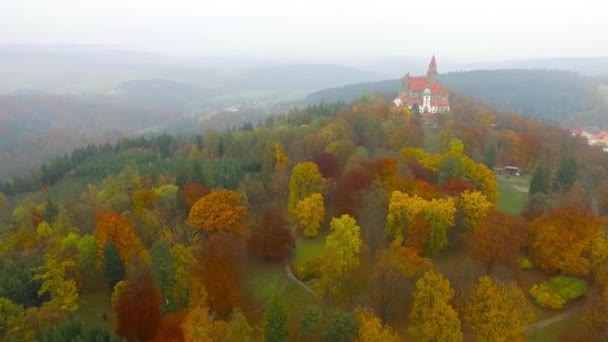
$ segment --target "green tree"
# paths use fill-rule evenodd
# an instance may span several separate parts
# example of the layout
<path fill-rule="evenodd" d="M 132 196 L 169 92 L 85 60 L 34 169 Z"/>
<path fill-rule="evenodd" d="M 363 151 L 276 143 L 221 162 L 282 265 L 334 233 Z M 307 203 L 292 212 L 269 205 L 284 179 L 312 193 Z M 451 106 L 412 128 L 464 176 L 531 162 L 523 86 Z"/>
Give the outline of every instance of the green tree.
<path fill-rule="evenodd" d="M 125 273 L 125 268 L 123 263 L 120 257 L 118 250 L 113 243 L 107 243 L 104 248 L 104 273 L 107 285 L 109 290 L 112 291 L 115 285 L 120 281 L 124 279 Z"/>
<path fill-rule="evenodd" d="M 548 170 L 542 165 L 537 167 L 533 174 L 530 184 L 529 190 L 529 194 L 532 195 L 539 193 L 543 193 L 544 194 L 548 193 L 549 189 L 549 179 Z"/>
<path fill-rule="evenodd" d="M 307 339 L 313 340 L 318 335 L 321 316 L 321 311 L 317 306 L 313 305 L 308 305 L 302 313 L 300 321 L 300 329 Z"/>
<path fill-rule="evenodd" d="M 246 317 L 241 310 L 237 308 L 238 309 L 233 310 L 229 324 L 228 339 L 231 341 L 251 341 L 253 333 L 253 328 L 249 324 Z"/>
<path fill-rule="evenodd" d="M 39 342 L 61 342 L 70 341 L 77 342 L 75 341 L 107 342 L 120 342 L 122 340 L 107 330 L 103 330 L 98 328 L 85 326 L 82 322 L 77 321 L 73 321 L 68 323 L 52 327 L 46 330 L 38 339 Z"/>
<path fill-rule="evenodd" d="M 166 242 L 158 240 L 153 244 L 150 250 L 152 269 L 163 298 L 163 303 L 162 307 L 163 311 L 170 309 L 171 302 L 169 300 L 174 281 L 175 263 L 175 259 L 168 244 Z"/>
<path fill-rule="evenodd" d="M 577 173 L 578 169 L 578 164 L 574 158 L 569 158 L 562 161 L 557 171 L 553 180 L 553 187 L 554 191 L 561 192 L 567 192 L 576 180 Z"/>
<path fill-rule="evenodd" d="M 354 337 L 356 336 L 358 327 L 357 322 L 353 314 L 349 312 L 338 311 L 334 311 L 329 314 L 329 320 L 325 335 L 324 340 L 328 342 L 344 342 L 353 341 Z"/>
<path fill-rule="evenodd" d="M 265 313 L 264 332 L 265 342 L 278 342 L 287 341 L 288 336 L 287 313 L 283 303 L 275 296 L 270 303 Z"/>
<path fill-rule="evenodd" d="M 0 297 L 0 340 L 5 341 L 21 341 L 23 338 L 24 329 L 26 328 L 25 311 L 21 305 L 18 305 L 6 298 Z"/>
<path fill-rule="evenodd" d="M 438 181 L 439 185 L 442 185 L 450 179 L 458 179 L 464 177 L 465 171 L 459 158 L 455 156 L 450 155 L 443 159 L 443 160 L 439 166 L 438 175 Z"/>
<path fill-rule="evenodd" d="M 496 152 L 496 148 L 493 144 L 491 145 L 486 146 L 484 153 L 484 164 L 490 169 L 494 167 L 496 160 L 497 150 Z"/>

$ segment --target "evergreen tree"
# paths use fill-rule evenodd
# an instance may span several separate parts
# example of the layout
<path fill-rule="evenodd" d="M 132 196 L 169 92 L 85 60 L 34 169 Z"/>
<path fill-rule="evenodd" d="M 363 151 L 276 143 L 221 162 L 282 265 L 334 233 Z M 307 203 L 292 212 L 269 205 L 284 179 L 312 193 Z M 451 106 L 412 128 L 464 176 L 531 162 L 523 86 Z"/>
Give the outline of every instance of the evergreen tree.
<path fill-rule="evenodd" d="M 461 162 L 457 157 L 453 156 L 447 156 L 441 163 L 439 167 L 438 174 L 438 181 L 439 185 L 442 185 L 450 179 L 457 179 L 461 178 L 464 174 L 464 170 Z"/>
<path fill-rule="evenodd" d="M 548 173 L 545 167 L 542 165 L 537 167 L 534 173 L 530 183 L 529 191 L 529 195 L 531 196 L 538 193 L 542 193 L 544 194 L 548 193 L 549 188 L 548 183 Z"/>
<path fill-rule="evenodd" d="M 266 310 L 264 328 L 264 336 L 266 342 L 278 342 L 287 341 L 288 336 L 287 317 L 287 313 L 285 308 L 281 301 L 275 296 Z"/>
<path fill-rule="evenodd" d="M 53 222 L 59 211 L 59 208 L 57 202 L 50 195 L 47 199 L 44 212 L 44 220 L 49 223 Z"/>
<path fill-rule="evenodd" d="M 351 313 L 339 311 L 335 311 L 330 314 L 329 323 L 324 340 L 328 342 L 343 342 L 352 341 L 357 333 L 358 329 L 357 322 L 353 314 Z"/>
<path fill-rule="evenodd" d="M 306 307 L 302 313 L 301 317 L 300 326 L 303 334 L 308 338 L 313 339 L 318 333 L 321 314 L 320 309 L 316 306 L 313 305 Z"/>
<path fill-rule="evenodd" d="M 104 249 L 104 272 L 108 288 L 112 292 L 115 286 L 119 281 L 123 280 L 125 274 L 125 270 L 124 265 L 121 259 L 117 247 L 112 243 L 107 243 Z"/>
<path fill-rule="evenodd" d="M 195 160 L 193 163 L 192 172 L 192 181 L 202 184 L 205 184 L 204 177 L 202 169 L 202 166 L 200 162 Z"/>
<path fill-rule="evenodd" d="M 569 158 L 562 161 L 557 171 L 553 180 L 553 190 L 559 192 L 567 192 L 576 180 L 576 178 L 578 167 L 576 160 L 572 158 Z"/>
<path fill-rule="evenodd" d="M 484 164 L 490 169 L 494 167 L 496 160 L 496 149 L 494 145 L 489 145 L 485 148 L 484 155 Z"/>

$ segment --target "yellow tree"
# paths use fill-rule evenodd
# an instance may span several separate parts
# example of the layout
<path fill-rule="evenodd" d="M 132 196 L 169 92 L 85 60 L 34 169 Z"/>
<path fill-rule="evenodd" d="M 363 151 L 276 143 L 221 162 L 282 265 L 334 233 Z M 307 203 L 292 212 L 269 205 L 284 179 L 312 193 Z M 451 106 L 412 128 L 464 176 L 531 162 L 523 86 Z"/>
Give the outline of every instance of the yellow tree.
<path fill-rule="evenodd" d="M 408 330 L 409 334 L 417 341 L 427 341 L 431 342 L 442 341 L 450 342 L 453 341 L 458 342 L 463 341 L 463 335 L 461 329 L 461 324 L 456 312 L 449 302 L 454 298 L 454 291 L 450 286 L 449 281 L 440 274 L 432 270 L 428 270 L 416 283 L 416 288 L 412 308 L 410 314 L 410 320 Z"/>
<path fill-rule="evenodd" d="M 38 274 L 34 275 L 34 280 L 41 280 L 42 284 L 38 294 L 41 296 L 47 293 L 50 295 L 51 299 L 49 303 L 54 309 L 66 312 L 75 312 L 78 308 L 78 298 L 77 285 L 74 280 L 66 279 L 66 270 L 76 267 L 76 262 L 70 259 L 62 260 L 49 252 L 45 257 L 46 261 L 44 265 L 38 268 Z"/>
<path fill-rule="evenodd" d="M 188 302 L 188 294 L 191 290 L 192 286 L 191 284 L 192 280 L 191 275 L 192 267 L 195 259 L 190 248 L 180 244 L 177 244 L 172 247 L 171 251 L 175 259 L 173 281 L 170 298 L 177 308 L 182 308 L 186 306 Z"/>
<path fill-rule="evenodd" d="M 229 232 L 237 236 L 243 236 L 247 231 L 246 221 L 247 219 L 247 208 L 241 204 L 237 193 L 230 190 L 220 190 L 212 192 L 194 203 L 189 214 L 188 221 L 199 229 L 209 234 L 221 232 Z"/>
<path fill-rule="evenodd" d="M 386 229 L 387 233 L 400 243 L 403 241 L 406 235 L 406 228 L 413 220 L 415 216 L 426 208 L 428 204 L 424 199 L 415 195 L 413 196 L 397 191 L 393 191 L 389 200 L 389 205 L 386 223 Z"/>
<path fill-rule="evenodd" d="M 534 321 L 534 312 L 532 307 L 519 287 L 514 285 L 510 285 L 497 281 L 488 276 L 482 276 L 477 283 L 464 306 L 464 313 L 463 318 L 475 334 L 476 341 L 510 341 L 521 340 L 525 327 Z"/>
<path fill-rule="evenodd" d="M 458 204 L 461 211 L 464 215 L 464 219 L 467 227 L 470 230 L 475 229 L 486 214 L 488 209 L 492 208 L 493 206 L 487 199 L 485 195 L 478 191 L 474 191 L 466 190 L 465 192 L 461 193 Z"/>
<path fill-rule="evenodd" d="M 341 286 L 344 281 L 349 278 L 351 271 L 359 266 L 359 254 L 362 243 L 360 235 L 360 228 L 353 217 L 345 214 L 338 218 L 333 218 L 330 223 L 331 233 L 327 238 L 320 268 L 320 279 L 315 285 L 318 292 L 323 295 L 331 294 L 336 295 L 341 294 Z"/>
<path fill-rule="evenodd" d="M 298 219 L 306 237 L 313 237 L 317 235 L 322 222 L 323 222 L 325 214 L 325 209 L 323 197 L 320 193 L 313 193 L 297 203 L 295 215 L 296 215 Z"/>
<path fill-rule="evenodd" d="M 354 314 L 358 324 L 358 332 L 354 342 L 395 342 L 399 341 L 399 335 L 390 327 L 382 324 L 381 320 L 368 308 L 360 307 L 354 310 Z"/>
<path fill-rule="evenodd" d="M 299 163 L 293 168 L 291 177 L 289 183 L 289 188 L 288 209 L 291 213 L 295 212 L 296 206 L 298 202 L 313 193 L 319 192 L 323 182 L 323 178 L 316 163 L 308 161 L 310 162 L 303 162 Z"/>
<path fill-rule="evenodd" d="M 453 226 L 456 209 L 453 198 L 449 198 L 445 199 L 431 199 L 423 212 L 424 217 L 430 226 L 430 233 L 426 249 L 426 254 L 432 256 L 436 255 L 448 244 L 447 233 L 447 229 Z"/>

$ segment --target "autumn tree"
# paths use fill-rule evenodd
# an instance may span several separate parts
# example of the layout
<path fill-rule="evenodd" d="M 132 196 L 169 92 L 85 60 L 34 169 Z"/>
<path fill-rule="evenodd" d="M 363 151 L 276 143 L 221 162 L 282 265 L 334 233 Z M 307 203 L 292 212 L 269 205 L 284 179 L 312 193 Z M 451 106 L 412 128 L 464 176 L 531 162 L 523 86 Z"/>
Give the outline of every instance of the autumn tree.
<path fill-rule="evenodd" d="M 509 285 L 496 280 L 488 276 L 482 276 L 473 289 L 464 306 L 463 320 L 470 326 L 475 335 L 477 341 L 513 341 L 522 339 L 526 326 L 534 321 L 534 311 L 521 289 L 514 284 Z"/>
<path fill-rule="evenodd" d="M 316 236 L 325 217 L 325 207 L 323 197 L 320 193 L 314 193 L 297 202 L 295 214 L 298 219 L 306 237 L 312 237 Z"/>
<path fill-rule="evenodd" d="M 335 200 L 336 212 L 339 214 L 345 214 L 354 215 L 359 206 L 360 194 L 372 184 L 372 172 L 363 166 L 358 166 L 344 172 L 337 182 L 335 188 Z"/>
<path fill-rule="evenodd" d="M 355 220 L 350 215 L 343 215 L 339 218 L 333 218 L 330 224 L 331 233 L 326 239 L 325 250 L 320 270 L 321 276 L 319 280 L 315 285 L 318 292 L 324 295 L 330 294 L 337 295 L 341 293 L 341 287 L 344 281 L 349 278 L 351 271 L 359 266 L 359 253 L 362 243 L 360 236 L 360 229 Z"/>
<path fill-rule="evenodd" d="M 591 213 L 579 208 L 557 208 L 546 213 L 533 221 L 530 225 L 529 247 L 535 262 L 541 269 L 550 272 L 560 271 L 571 275 L 588 275 L 595 261 L 603 257 L 596 248 L 602 245 L 606 238 L 603 232 L 603 223 L 601 219 Z"/>
<path fill-rule="evenodd" d="M 527 222 L 522 218 L 509 215 L 495 209 L 490 209 L 474 230 L 466 234 L 471 250 L 471 254 L 472 258 L 484 264 L 488 274 L 496 263 L 511 264 L 521 251 L 525 243 L 527 236 Z"/>
<path fill-rule="evenodd" d="M 115 245 L 123 262 L 127 262 L 129 258 L 141 251 L 143 247 L 140 242 L 133 228 L 133 222 L 127 218 L 118 214 L 110 212 L 102 212 L 97 217 L 97 221 L 95 231 L 95 236 L 97 243 L 98 256 L 100 261 L 103 261 L 103 254 L 106 243 L 111 242 Z"/>
<path fill-rule="evenodd" d="M 156 334 L 161 322 L 160 306 L 161 302 L 161 294 L 156 286 L 153 273 L 149 265 L 144 262 L 140 261 L 129 270 L 127 276 L 126 285 L 120 291 L 114 307 L 116 313 L 117 323 L 116 334 L 128 341 L 147 341 L 152 339 Z"/>
<path fill-rule="evenodd" d="M 239 267 L 238 257 L 242 249 L 242 244 L 240 240 L 230 233 L 222 232 L 213 235 L 204 241 L 198 253 L 194 273 L 201 279 L 208 294 L 209 305 L 211 310 L 216 313 L 219 317 L 227 317 L 234 308 L 239 306 L 241 300 L 240 287 L 241 271 Z"/>
<path fill-rule="evenodd" d="M 253 227 L 249 241 L 249 246 L 255 254 L 267 259 L 276 260 L 280 260 L 287 256 L 291 248 L 294 244 L 294 240 L 288 227 L 288 223 L 279 209 L 267 207 L 262 211 L 261 216 Z"/>
<path fill-rule="evenodd" d="M 241 310 L 237 308 L 232 312 L 229 324 L 228 341 L 248 341 L 253 339 L 253 328 L 249 324 L 246 317 Z"/>
<path fill-rule="evenodd" d="M 66 272 L 71 268 L 76 266 L 75 261 L 71 259 L 60 259 L 52 253 L 48 253 L 45 257 L 45 264 L 38 269 L 38 274 L 35 275 L 33 279 L 42 281 L 42 285 L 38 294 L 43 295 L 49 292 L 51 300 L 47 303 L 56 310 L 60 310 L 70 313 L 78 310 L 78 294 L 76 282 L 72 279 L 66 278 Z"/>
<path fill-rule="evenodd" d="M 334 155 L 330 153 L 323 152 L 318 154 L 314 157 L 313 162 L 318 165 L 319 171 L 325 179 L 336 178 L 340 175 L 341 171 L 341 166 L 339 161 Z"/>
<path fill-rule="evenodd" d="M 588 304 L 580 318 L 581 328 L 576 332 L 581 334 L 581 341 L 590 340 L 596 340 L 603 341 L 608 339 L 608 286 L 604 284 L 600 284 L 598 291 L 593 294 L 594 298 L 588 301 Z"/>
<path fill-rule="evenodd" d="M 182 327 L 183 322 L 184 318 L 184 314 L 180 313 L 171 313 L 167 315 L 162 317 L 160 325 L 156 334 L 152 342 L 181 342 L 185 339 Z"/>
<path fill-rule="evenodd" d="M 353 311 L 358 324 L 358 332 L 355 338 L 355 342 L 395 342 L 399 341 L 399 335 L 391 328 L 389 326 L 383 325 L 379 318 L 374 315 L 373 311 L 368 308 L 360 307 Z"/>
<path fill-rule="evenodd" d="M 182 188 L 181 193 L 182 199 L 188 208 L 191 208 L 196 202 L 210 193 L 210 190 L 202 184 L 194 182 L 190 182 L 185 184 Z"/>
<path fill-rule="evenodd" d="M 407 235 L 407 230 L 408 225 L 418 213 L 420 213 L 425 209 L 428 204 L 427 201 L 415 195 L 413 196 L 397 191 L 393 191 L 390 197 L 386 222 L 386 232 L 390 235 L 397 241 L 402 242 Z"/>
<path fill-rule="evenodd" d="M 454 225 L 454 218 L 456 210 L 453 198 L 448 198 L 446 199 L 432 199 L 424 210 L 423 214 L 430 227 L 430 234 L 428 243 L 426 247 L 426 254 L 430 256 L 436 256 L 448 243 L 447 230 Z"/>
<path fill-rule="evenodd" d="M 362 195 L 361 206 L 356 215 L 356 219 L 361 229 L 361 236 L 366 245 L 369 249 L 372 256 L 374 256 L 377 250 L 385 246 L 388 240 L 388 235 L 385 229 L 388 204 L 388 194 L 380 185 L 373 185 L 366 193 Z"/>
<path fill-rule="evenodd" d="M 209 234 L 213 234 L 221 232 L 229 232 L 237 236 L 243 236 L 247 231 L 246 221 L 247 219 L 247 208 L 241 204 L 237 193 L 229 190 L 221 190 L 213 192 L 197 201 L 192 207 L 188 218 L 188 222 L 195 226 L 200 230 Z"/>
<path fill-rule="evenodd" d="M 267 308 L 264 319 L 264 339 L 268 342 L 282 342 L 287 340 L 289 334 L 287 325 L 288 321 L 286 309 L 280 300 L 276 297 L 274 297 Z"/>
<path fill-rule="evenodd" d="M 428 270 L 416 283 L 416 289 L 410 315 L 408 331 L 413 338 L 417 341 L 463 341 L 463 336 L 460 321 L 456 312 L 449 302 L 454 298 L 454 291 L 450 286 L 449 281 L 440 274 L 432 270 Z"/>
<path fill-rule="evenodd" d="M 319 192 L 323 181 L 323 177 L 319 171 L 317 164 L 313 162 L 303 162 L 298 164 L 293 168 L 289 184 L 289 191 L 288 208 L 290 212 L 295 212 L 297 203 L 313 193 Z"/>
<path fill-rule="evenodd" d="M 469 191 L 467 190 L 460 195 L 458 205 L 463 214 L 466 225 L 469 230 L 474 230 L 487 213 L 488 209 L 492 208 L 493 206 L 480 191 Z"/>

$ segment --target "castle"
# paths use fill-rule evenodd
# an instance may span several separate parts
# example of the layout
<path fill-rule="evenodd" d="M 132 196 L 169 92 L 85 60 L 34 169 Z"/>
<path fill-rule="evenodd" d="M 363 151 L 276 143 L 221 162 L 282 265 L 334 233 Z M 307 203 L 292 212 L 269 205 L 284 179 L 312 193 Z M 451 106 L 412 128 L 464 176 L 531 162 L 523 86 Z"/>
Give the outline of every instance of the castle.
<path fill-rule="evenodd" d="M 419 109 L 420 113 L 444 113 L 450 110 L 448 90 L 441 85 L 438 80 L 437 66 L 434 54 L 429 65 L 426 77 L 424 76 L 412 76 L 408 73 L 403 78 L 401 88 L 397 97 L 394 101 L 396 107 L 406 106 L 412 110 L 416 105 Z"/>

